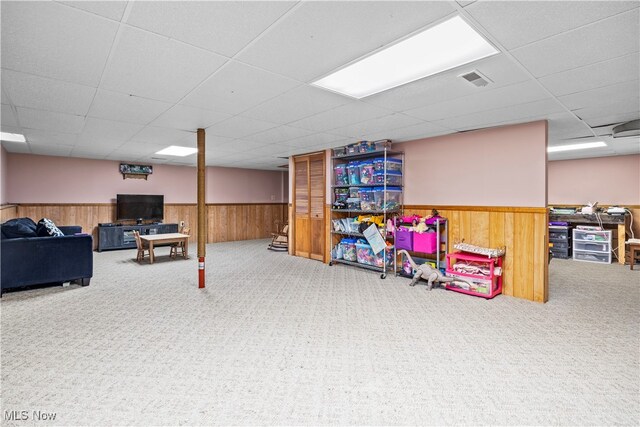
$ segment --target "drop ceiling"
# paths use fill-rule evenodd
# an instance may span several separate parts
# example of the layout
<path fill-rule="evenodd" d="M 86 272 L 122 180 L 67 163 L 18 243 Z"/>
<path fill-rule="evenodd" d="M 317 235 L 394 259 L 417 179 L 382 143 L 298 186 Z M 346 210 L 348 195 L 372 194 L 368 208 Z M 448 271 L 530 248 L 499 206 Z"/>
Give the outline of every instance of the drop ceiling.
<path fill-rule="evenodd" d="M 640 1 L 564 2 L 456 1 L 206 2 L 131 2 L 109 1 L 73 2 L 1 2 L 2 131 L 25 134 L 27 144 L 2 142 L 8 152 L 117 160 L 121 161 L 195 165 L 195 155 L 179 158 L 154 154 L 169 145 L 196 146 L 196 128 L 206 128 L 207 165 L 277 170 L 287 156 L 348 144 L 357 140 L 386 138 L 402 141 L 547 118 L 550 146 L 604 138 L 607 148 L 551 154 L 552 160 L 640 153 L 639 137 L 611 138 L 611 126 L 640 117 Z M 500 50 L 498 55 L 359 100 L 349 98 L 311 86 L 311 82 L 352 61 L 458 13 Z M 476 69 L 493 82 L 479 89 L 458 76 Z"/>

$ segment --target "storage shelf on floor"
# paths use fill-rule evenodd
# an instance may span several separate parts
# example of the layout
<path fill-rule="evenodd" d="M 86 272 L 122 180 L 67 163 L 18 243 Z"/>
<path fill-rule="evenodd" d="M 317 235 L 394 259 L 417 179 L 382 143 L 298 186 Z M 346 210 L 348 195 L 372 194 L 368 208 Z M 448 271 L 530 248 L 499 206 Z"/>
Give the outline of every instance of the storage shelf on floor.
<path fill-rule="evenodd" d="M 503 257 L 491 258 L 481 255 L 473 254 L 462 252 L 454 252 L 447 255 L 447 263 L 446 272 L 447 276 L 455 278 L 457 277 L 471 281 L 475 286 L 468 289 L 464 286 L 469 286 L 463 281 L 445 284 L 446 289 L 474 296 L 490 299 L 501 293 L 503 284 L 502 267 Z M 455 270 L 454 265 L 460 261 L 473 263 L 473 265 L 486 266 L 485 269 L 489 269 L 489 275 L 467 273 Z M 500 267 L 500 274 L 497 274 L 496 268 Z"/>
<path fill-rule="evenodd" d="M 386 228 L 388 216 L 402 211 L 402 191 L 403 153 L 389 149 L 390 140 L 372 142 L 364 142 L 341 148 L 336 148 L 332 157 L 332 168 L 334 172 L 333 191 L 333 202 L 331 212 L 332 227 L 331 236 L 332 253 L 330 265 L 337 263 L 379 272 L 384 279 L 388 271 L 396 273 L 396 253 L 394 247 L 388 246 L 376 255 L 369 245 L 353 240 L 349 242 L 349 236 L 365 240 L 363 233 L 343 230 L 354 230 L 354 217 L 362 215 L 366 216 L 370 215 L 379 217 L 375 220 L 383 237 L 391 243 L 391 239 L 383 229 Z M 349 257 L 338 258 L 335 254 L 341 254 L 343 246 L 353 252 L 355 243 L 357 259 L 351 251 Z M 373 145 L 379 150 L 341 155 L 335 155 L 359 149 L 366 150 Z M 338 219 L 350 224 L 339 225 Z M 336 205 L 346 209 L 335 209 Z"/>

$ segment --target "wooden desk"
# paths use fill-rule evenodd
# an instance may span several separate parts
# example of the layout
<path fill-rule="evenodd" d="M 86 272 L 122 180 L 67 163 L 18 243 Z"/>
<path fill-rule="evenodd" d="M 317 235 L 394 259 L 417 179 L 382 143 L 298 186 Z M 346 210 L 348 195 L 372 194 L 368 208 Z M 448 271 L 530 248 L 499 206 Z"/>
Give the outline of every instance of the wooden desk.
<path fill-rule="evenodd" d="M 154 261 L 154 253 L 153 249 L 155 244 L 165 244 L 185 242 L 184 243 L 185 259 L 188 255 L 188 239 L 190 236 L 185 234 L 179 233 L 165 233 L 167 234 L 145 235 L 141 235 L 140 239 L 147 242 L 149 246 L 150 251 L 150 263 L 152 264 Z"/>
<path fill-rule="evenodd" d="M 617 226 L 618 250 L 618 263 L 624 265 L 626 253 L 625 247 L 626 235 L 626 228 L 630 218 L 629 214 L 621 215 L 609 215 L 601 212 L 600 217 L 603 225 Z M 600 225 L 595 215 L 596 214 L 557 214 L 549 213 L 549 222 L 566 222 L 572 225 L 577 224 Z"/>

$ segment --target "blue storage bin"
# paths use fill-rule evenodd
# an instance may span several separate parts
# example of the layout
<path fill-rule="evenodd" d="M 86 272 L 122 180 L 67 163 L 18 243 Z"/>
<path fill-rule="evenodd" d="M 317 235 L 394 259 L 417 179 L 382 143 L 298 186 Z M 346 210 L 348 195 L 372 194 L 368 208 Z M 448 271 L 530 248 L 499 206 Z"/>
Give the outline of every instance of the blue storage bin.
<path fill-rule="evenodd" d="M 387 171 L 395 171 L 402 172 L 402 160 L 394 158 L 386 158 L 386 165 Z M 385 160 L 382 156 L 381 158 L 377 158 L 373 160 L 374 164 L 375 171 L 383 171 L 385 167 Z"/>
<path fill-rule="evenodd" d="M 386 173 L 386 184 L 393 186 L 398 186 L 402 185 L 402 172 L 389 170 Z M 379 170 L 374 172 L 374 183 L 383 185 L 385 178 L 385 172 Z"/>

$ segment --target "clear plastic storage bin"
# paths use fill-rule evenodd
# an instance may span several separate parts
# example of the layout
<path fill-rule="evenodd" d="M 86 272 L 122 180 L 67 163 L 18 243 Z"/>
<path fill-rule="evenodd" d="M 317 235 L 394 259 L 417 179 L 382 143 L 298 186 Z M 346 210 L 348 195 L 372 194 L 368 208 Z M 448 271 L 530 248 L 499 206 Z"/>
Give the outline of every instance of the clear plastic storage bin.
<path fill-rule="evenodd" d="M 347 166 L 344 164 L 339 164 L 334 166 L 335 178 L 335 185 L 349 185 L 349 179 L 347 170 Z"/>
<path fill-rule="evenodd" d="M 360 163 L 360 184 L 374 184 L 373 178 L 374 170 L 373 161 L 364 161 Z"/>
<path fill-rule="evenodd" d="M 347 209 L 350 210 L 360 210 L 360 208 L 361 202 L 359 198 L 351 198 L 347 199 Z"/>
<path fill-rule="evenodd" d="M 346 204 L 348 197 L 349 199 L 349 189 L 347 188 L 335 188 L 334 190 L 335 198 L 335 202 L 345 202 Z"/>
<path fill-rule="evenodd" d="M 393 252 L 386 249 L 377 254 L 374 253 L 370 245 L 362 243 L 356 243 L 357 261 L 358 263 L 368 265 L 379 267 L 383 267 L 386 253 L 386 259 L 387 265 L 391 265 L 393 257 Z"/>
<path fill-rule="evenodd" d="M 358 198 L 359 196 L 359 192 L 360 188 L 358 187 L 349 187 L 349 197 L 352 198 Z"/>
<path fill-rule="evenodd" d="M 343 238 L 340 243 L 342 247 L 343 255 L 343 260 L 355 262 L 357 261 L 356 246 L 356 238 Z"/>
<path fill-rule="evenodd" d="M 387 171 L 393 171 L 402 172 L 402 160 L 394 158 L 386 158 L 386 165 Z M 377 158 L 373 160 L 374 164 L 375 171 L 383 171 L 385 168 L 385 160 L 382 156 L 381 158 Z"/>
<path fill-rule="evenodd" d="M 377 210 L 393 210 L 398 208 L 401 203 L 402 189 L 398 187 L 386 187 L 386 204 L 385 201 L 385 192 L 384 187 L 374 187 L 374 195 L 376 207 Z"/>
<path fill-rule="evenodd" d="M 353 185 L 359 185 L 361 184 L 360 177 L 360 167 L 359 162 L 349 162 L 347 166 L 348 176 L 348 180 L 349 180 L 348 184 Z"/>
<path fill-rule="evenodd" d="M 402 185 L 402 176 L 401 172 L 395 171 L 387 171 L 386 176 L 386 185 L 398 186 Z M 383 185 L 385 180 L 385 172 L 379 170 L 374 172 L 374 178 L 373 183 Z"/>
<path fill-rule="evenodd" d="M 366 211 L 372 211 L 376 210 L 376 205 L 375 201 L 374 192 L 372 188 L 359 188 L 359 194 L 361 210 Z"/>

